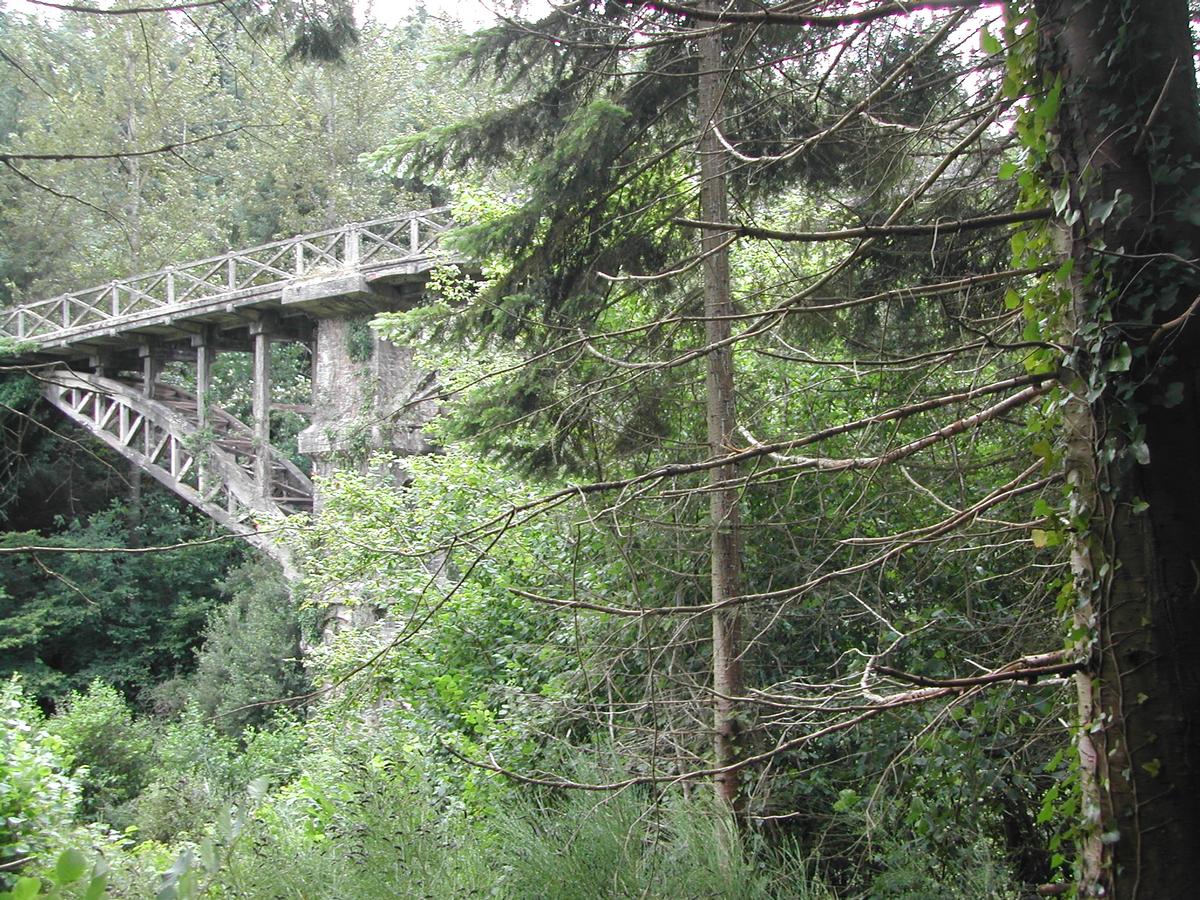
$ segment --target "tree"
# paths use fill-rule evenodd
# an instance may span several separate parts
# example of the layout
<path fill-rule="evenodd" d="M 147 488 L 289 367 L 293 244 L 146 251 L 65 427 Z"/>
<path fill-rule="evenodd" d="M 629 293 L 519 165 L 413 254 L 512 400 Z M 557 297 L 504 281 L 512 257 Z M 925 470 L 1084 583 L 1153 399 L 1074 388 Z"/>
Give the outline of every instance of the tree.
<path fill-rule="evenodd" d="M 1188 799 L 1200 791 L 1200 766 L 1193 734 L 1200 723 L 1200 673 L 1194 663 L 1200 640 L 1200 612 L 1195 601 L 1200 560 L 1200 480 L 1195 462 L 1200 446 L 1196 306 L 1200 224 L 1193 210 L 1200 186 L 1194 151 L 1200 132 L 1187 2 L 1176 0 L 1151 4 L 1046 0 L 1035 4 L 1039 41 L 1038 71 L 1043 89 L 1062 91 L 1045 158 L 1046 175 L 1064 217 L 1060 237 L 1064 254 L 1075 264 L 1070 284 L 1066 364 L 1072 406 L 1065 415 L 1075 543 L 1072 559 L 1079 641 L 1088 651 L 1089 667 L 1078 676 L 1080 699 L 1079 741 L 1087 819 L 1081 888 L 1083 896 L 1183 897 L 1192 890 L 1184 861 L 1200 846 L 1200 812 Z"/>
<path fill-rule="evenodd" d="M 246 32 L 246 21 L 222 8 L 192 10 L 178 16 L 66 14 L 52 23 L 16 13 L 0 12 L 0 32 L 9 64 L 0 71 L 5 98 L 0 156 L 6 198 L 0 217 L 7 239 L 0 270 L 0 297 L 30 300 L 242 246 L 433 205 L 440 201 L 419 178 L 401 183 L 362 158 L 395 133 L 425 126 L 480 102 L 480 93 L 443 83 L 420 62 L 453 30 L 419 15 L 398 28 L 366 23 L 355 45 L 343 48 L 340 65 L 284 64 L 285 40 L 319 4 L 277 4 L 270 10 L 281 18 L 275 32 Z"/>
<path fill-rule="evenodd" d="M 1015 452 L 1053 380 L 1050 342 L 1020 333 L 1019 312 L 1002 303 L 1042 269 L 1010 264 L 1007 227 L 1046 219 L 1045 207 L 1011 212 L 1015 194 L 993 177 L 1012 139 L 999 120 L 1000 56 L 953 43 L 970 21 L 960 9 L 929 19 L 905 19 L 898 4 L 819 16 L 782 7 L 717 9 L 706 4 L 578 4 L 536 22 L 483 35 L 469 58 L 516 81 L 509 109 L 397 144 L 414 168 L 473 160 L 509 167 L 516 201 L 459 233 L 463 246 L 486 257 L 497 275 L 475 302 L 453 313 L 453 324 L 494 352 L 498 335 L 515 341 L 522 360 L 504 359 L 503 378 L 460 395 L 450 432 L 565 477 L 593 476 L 516 507 L 522 517 L 576 500 L 587 525 L 606 529 L 623 566 L 594 580 L 583 552 L 558 587 L 523 594 L 536 602 L 625 624 L 626 641 L 608 673 L 631 677 L 606 707 L 609 732 L 627 728 L 625 748 L 649 770 L 647 782 L 741 774 L 862 751 L 882 779 L 903 761 L 839 743 L 842 730 L 861 729 L 850 745 L 888 747 L 901 758 L 909 735 L 968 708 L 981 721 L 989 708 L 967 705 L 990 685 L 1073 670 L 1052 634 L 1048 581 L 1033 563 L 1056 552 L 1028 524 L 1044 518 L 1055 477 Z M 749 819 L 786 817 L 812 830 L 834 799 L 798 778 L 750 778 Z M 714 659 L 694 624 L 737 611 L 753 638 L 730 656 L 746 668 L 745 690 L 728 692 L 699 671 Z M 723 494 L 744 509 L 744 583 L 726 590 L 696 576 L 723 551 L 703 548 L 715 523 L 729 522 L 731 505 L 699 511 Z M 737 704 L 745 742 L 740 757 L 700 749 L 699 705 Z M 946 793 L 966 751 L 938 751 L 939 772 L 905 781 Z M 728 410 L 731 385 L 702 393 L 701 378 L 729 364 L 736 372 L 738 427 Z M 875 720 L 894 708 L 947 702 L 894 727 Z M 921 808 L 896 797 L 887 813 L 913 828 Z M 720 202 L 718 157 L 728 155 L 731 222 Z M 990 807 L 1018 828 L 1026 796 Z M 715 396 L 721 427 L 709 431 L 696 413 Z M 722 257 L 731 243 L 732 295 L 723 307 Z M 922 832 L 930 854 L 954 853 L 932 828 Z M 1007 693 L 997 705 L 1037 705 Z M 690 154 L 699 133 L 708 152 Z M 984 674 L 967 661 L 988 659 Z"/>
<path fill-rule="evenodd" d="M 728 465 L 710 470 L 710 547 L 712 620 L 714 765 L 719 771 L 714 780 L 718 798 L 734 811 L 743 809 L 739 770 L 735 767 L 744 753 L 737 702 L 746 691 L 742 671 L 741 611 L 736 608 L 725 608 L 724 603 L 740 595 L 742 562 L 740 496 L 733 484 L 737 474 L 736 466 Z M 734 313 L 729 253 L 724 233 L 704 231 L 699 242 L 703 263 L 705 338 L 708 345 L 705 376 L 706 431 L 710 458 L 722 458 L 736 449 L 737 417 L 730 319 Z M 699 40 L 698 100 L 699 202 L 701 218 L 711 222 L 727 222 L 726 152 L 720 143 L 718 131 L 724 124 L 722 113 L 722 34 L 710 29 Z M 707 8 L 718 9 L 715 0 Z"/>
<path fill-rule="evenodd" d="M 1044 2 L 1029 29 L 1010 29 L 1009 99 L 1024 98 L 1026 112 L 1017 128 L 1029 168 L 1021 180 L 1025 209 L 1007 221 L 1044 218 L 1051 203 L 1062 224 L 1059 252 L 1043 244 L 1043 226 L 1025 227 L 1013 240 L 1019 262 L 1040 264 L 1044 271 L 1025 285 L 1016 280 L 1011 307 L 1025 305 L 1026 402 L 1047 394 L 1051 375 L 1061 364 L 1062 450 L 1071 497 L 1062 520 L 1073 537 L 1072 642 L 1086 660 L 1079 675 L 1082 784 L 1086 815 L 1080 863 L 1083 892 L 1182 897 L 1187 881 L 1173 860 L 1185 859 L 1200 832 L 1191 798 L 1200 778 L 1189 738 L 1200 700 L 1200 685 L 1190 664 L 1200 623 L 1193 611 L 1196 574 L 1197 411 L 1194 340 L 1196 221 L 1189 209 L 1200 192 L 1192 155 L 1198 124 L 1187 3 Z M 829 30 L 835 63 L 886 30 L 878 24 L 907 12 L 903 5 L 882 3 L 849 12 L 832 3 L 796 11 L 785 5 L 739 9 L 693 4 L 659 4 L 624 21 L 626 42 L 597 40 L 620 16 L 607 9 L 587 41 L 574 31 L 581 57 L 601 46 L 629 61 L 647 56 L 638 46 L 679 43 L 669 23 L 702 24 L 730 33 L 737 26 L 787 29 L 797 37 Z M 855 229 L 730 228 L 721 211 L 691 225 L 748 239 L 805 242 L 860 239 L 860 245 L 832 262 L 829 272 L 792 293 L 796 309 L 820 287 L 866 276 L 880 264 L 880 243 L 921 231 L 903 220 L 924 201 L 927 215 L 953 195 L 931 193 L 947 172 L 969 181 L 971 142 L 981 141 L 1006 105 L 992 103 L 983 117 L 943 118 L 942 136 L 956 135 L 939 162 L 898 181 L 910 190 L 882 218 Z M 907 150 L 935 140 L 930 130 L 867 110 L 883 94 L 901 111 L 920 89 L 888 95 L 897 80 L 889 75 L 857 101 L 843 93 L 846 114 L 776 153 L 754 152 L 733 126 L 725 128 L 724 145 L 747 171 L 798 158 L 855 122 L 908 132 Z M 791 457 L 791 467 L 846 471 L 900 460 L 902 445 L 861 462 Z M 805 437 L 706 460 L 698 467 L 713 470 L 732 462 L 792 452 Z M 912 66 L 930 46 L 944 46 L 955 17 L 924 44 L 910 45 L 896 72 Z M 975 210 L 951 227 L 955 231 L 1003 222 Z M 1052 527 L 1033 532 L 1034 544 L 1049 548 L 1059 539 Z M 639 78 L 637 64 L 610 67 L 612 77 Z M 992 346 L 1020 346 L 976 325 Z M 538 33 L 564 33 L 561 21 L 546 19 Z M 751 67 L 734 63 L 726 83 L 727 89 Z M 623 488 L 661 475 L 653 470 L 620 482 Z M 607 217 L 615 209 L 596 202 L 583 211 Z M 959 420 L 972 430 L 983 422 L 978 413 Z M 930 8 L 968 7 L 961 3 L 929 3 Z M 1048 422 L 1035 415 L 1029 425 L 1041 430 Z M 1061 672 L 1076 664 L 1058 655 Z M 733 482 L 750 491 L 752 477 Z M 773 599 L 805 592 L 769 592 Z M 640 72 L 666 73 L 647 64 Z"/>

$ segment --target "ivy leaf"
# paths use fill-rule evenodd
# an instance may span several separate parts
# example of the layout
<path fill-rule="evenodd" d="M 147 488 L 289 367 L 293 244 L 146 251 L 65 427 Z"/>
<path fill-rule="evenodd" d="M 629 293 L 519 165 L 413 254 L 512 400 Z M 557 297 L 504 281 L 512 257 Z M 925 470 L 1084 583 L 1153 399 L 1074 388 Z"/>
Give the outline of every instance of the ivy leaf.
<path fill-rule="evenodd" d="M 1127 343 L 1121 343 L 1116 349 L 1112 357 L 1105 362 L 1104 367 L 1104 371 L 1109 372 L 1126 372 L 1131 368 L 1132 360 L 1132 351 Z"/>
<path fill-rule="evenodd" d="M 1171 382 L 1166 387 L 1163 393 L 1163 398 L 1162 405 L 1166 408 L 1172 408 L 1178 405 L 1183 401 L 1184 395 L 1184 386 L 1182 382 Z"/>

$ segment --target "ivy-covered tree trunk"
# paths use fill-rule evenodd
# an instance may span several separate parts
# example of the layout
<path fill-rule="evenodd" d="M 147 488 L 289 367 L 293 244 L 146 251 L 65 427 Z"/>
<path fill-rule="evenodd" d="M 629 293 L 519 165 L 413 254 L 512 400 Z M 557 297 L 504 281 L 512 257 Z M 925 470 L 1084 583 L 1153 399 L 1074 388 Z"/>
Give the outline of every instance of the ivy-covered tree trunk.
<path fill-rule="evenodd" d="M 706 407 L 708 451 L 715 458 L 733 451 L 736 423 L 731 322 L 733 311 L 727 234 L 706 230 L 702 234 L 706 342 L 709 348 L 706 360 Z M 744 693 L 741 656 L 740 613 L 736 606 L 716 609 L 712 618 L 715 763 L 722 770 L 715 779 L 717 797 L 735 811 L 740 810 L 740 772 L 727 769 L 739 760 L 741 734 L 736 699 Z M 722 85 L 721 30 L 707 28 L 700 38 L 699 107 L 700 206 L 702 219 L 711 222 L 728 222 L 728 203 L 725 170 L 725 153 L 715 130 L 719 125 Z M 732 484 L 737 468 L 729 464 L 710 470 L 711 566 L 711 600 L 715 605 L 740 595 L 741 558 L 739 492 Z"/>
<path fill-rule="evenodd" d="M 1086 822 L 1081 858 L 1081 896 L 1165 898 L 1194 896 L 1191 864 L 1200 848 L 1200 323 L 1200 272 L 1193 261 L 1200 255 L 1200 131 L 1186 0 L 1038 0 L 1042 84 L 1050 88 L 1061 76 L 1063 91 L 1053 137 L 1057 144 L 1050 185 L 1067 211 L 1065 239 L 1075 264 L 1072 281 L 1075 326 L 1067 379 L 1079 406 L 1068 418 L 1067 464 L 1079 515 L 1075 570 L 1079 625 L 1091 648 L 1091 668 L 1081 680 L 1081 756 Z"/>

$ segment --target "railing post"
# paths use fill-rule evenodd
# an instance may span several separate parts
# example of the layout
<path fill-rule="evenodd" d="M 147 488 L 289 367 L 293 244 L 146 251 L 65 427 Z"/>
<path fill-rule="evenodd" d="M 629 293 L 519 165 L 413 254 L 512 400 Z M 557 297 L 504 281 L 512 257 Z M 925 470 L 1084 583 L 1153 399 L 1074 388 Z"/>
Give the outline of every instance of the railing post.
<path fill-rule="evenodd" d="M 227 277 L 227 285 L 229 290 L 236 289 L 236 259 L 231 255 L 226 259 Z"/>
<path fill-rule="evenodd" d="M 110 285 L 111 296 L 110 297 L 110 304 L 113 318 L 119 317 L 120 313 L 119 295 L 116 286 L 115 282 Z"/>
<path fill-rule="evenodd" d="M 175 275 L 173 267 L 166 272 L 166 292 L 168 305 L 174 305 L 176 288 L 175 283 Z"/>
<path fill-rule="evenodd" d="M 359 265 L 360 257 L 360 235 L 357 226 L 350 226 L 346 231 L 344 235 L 344 265 L 349 268 L 355 268 Z"/>
<path fill-rule="evenodd" d="M 418 251 L 420 246 L 420 237 L 419 220 L 415 217 L 410 220 L 409 226 L 410 236 L 410 252 L 415 255 Z"/>
<path fill-rule="evenodd" d="M 26 336 L 25 311 L 23 308 L 18 310 L 17 315 L 17 338 L 23 341 Z"/>
<path fill-rule="evenodd" d="M 69 327 L 70 316 L 69 295 L 64 294 L 61 298 L 62 308 L 61 318 L 62 326 L 64 329 Z"/>
<path fill-rule="evenodd" d="M 296 275 L 300 276 L 304 274 L 304 268 L 303 245 L 299 242 L 294 245 L 294 270 Z"/>

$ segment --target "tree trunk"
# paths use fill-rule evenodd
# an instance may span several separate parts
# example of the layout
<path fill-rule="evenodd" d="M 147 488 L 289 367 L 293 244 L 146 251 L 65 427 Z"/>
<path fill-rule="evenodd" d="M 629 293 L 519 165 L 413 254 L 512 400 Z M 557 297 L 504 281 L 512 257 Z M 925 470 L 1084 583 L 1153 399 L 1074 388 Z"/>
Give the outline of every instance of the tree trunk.
<path fill-rule="evenodd" d="M 1054 188 L 1066 177 L 1072 210 L 1080 216 L 1064 236 L 1076 265 L 1072 278 L 1075 329 L 1072 361 L 1076 406 L 1068 415 L 1068 469 L 1084 526 L 1075 549 L 1077 620 L 1090 635 L 1092 666 L 1080 683 L 1080 744 L 1087 831 L 1081 851 L 1081 896 L 1171 898 L 1195 895 L 1190 865 L 1200 848 L 1200 326 L 1192 314 L 1200 279 L 1189 261 L 1200 254 L 1200 229 L 1195 218 L 1200 185 L 1193 161 L 1200 135 L 1186 0 L 1040 0 L 1037 4 L 1043 84 L 1061 75 L 1065 87 L 1056 125 Z"/>
<path fill-rule="evenodd" d="M 732 349 L 729 342 L 733 309 L 726 233 L 704 230 L 702 234 L 706 342 L 711 348 L 706 358 L 706 411 L 708 450 L 714 458 L 733 450 L 736 419 Z M 703 220 L 725 223 L 728 219 L 724 151 L 714 130 L 719 121 L 723 83 L 721 72 L 721 32 L 710 29 L 700 37 L 699 109 L 700 207 Z M 740 759 L 740 722 L 735 698 L 743 694 L 740 613 L 736 607 L 714 611 L 712 621 L 715 761 L 718 768 L 728 767 Z M 711 563 L 711 599 L 715 604 L 739 595 L 741 578 L 739 491 L 727 485 L 736 475 L 735 465 L 713 468 L 710 473 Z M 716 796 L 738 814 L 742 807 L 739 771 L 724 771 L 715 777 Z M 721 8 L 710 1 L 709 8 Z"/>

